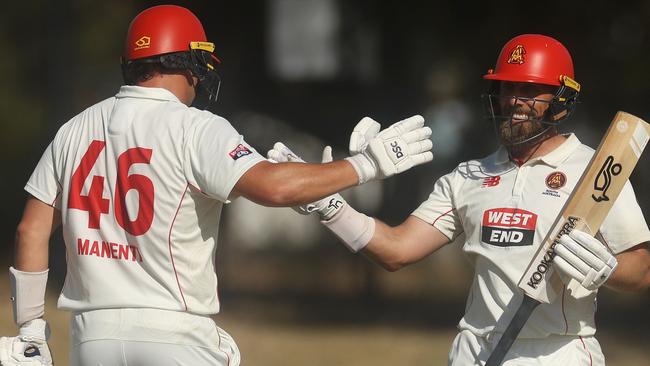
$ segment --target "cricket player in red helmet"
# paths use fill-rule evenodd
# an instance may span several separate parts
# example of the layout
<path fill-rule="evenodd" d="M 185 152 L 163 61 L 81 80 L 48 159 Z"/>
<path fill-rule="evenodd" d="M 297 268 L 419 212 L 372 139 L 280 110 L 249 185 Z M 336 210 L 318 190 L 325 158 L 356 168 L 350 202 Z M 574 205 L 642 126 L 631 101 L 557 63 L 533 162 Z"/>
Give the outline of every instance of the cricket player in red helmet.
<path fill-rule="evenodd" d="M 135 17 L 129 28 L 122 63 L 125 84 L 116 95 L 91 106 L 63 125 L 44 153 L 25 188 L 30 195 L 17 231 L 15 264 L 10 270 L 15 320 L 20 329 L 19 337 L 0 337 L 0 366 L 52 365 L 47 340 L 48 334 L 44 314 L 44 300 L 48 271 L 48 241 L 54 230 L 61 225 L 66 245 L 67 277 L 57 305 L 72 312 L 70 364 L 74 366 L 100 365 L 173 365 L 238 366 L 241 360 L 236 342 L 209 317 L 220 310 L 215 262 L 220 215 L 223 205 L 240 196 L 266 206 L 291 206 L 305 204 L 351 186 L 397 174 L 432 159 L 430 132 L 421 116 L 410 117 L 370 136 L 368 145 L 351 157 L 326 164 L 273 164 L 260 155 L 227 120 L 208 111 L 191 107 L 201 95 L 214 102 L 220 86 L 214 44 L 208 41 L 199 19 L 185 7 L 163 4 L 145 10 Z"/>
<path fill-rule="evenodd" d="M 560 134 L 557 125 L 570 116 L 575 108 L 580 86 L 574 79 L 573 63 L 568 51 L 559 41 L 545 35 L 523 34 L 508 41 L 499 54 L 496 66 L 484 76 L 492 83 L 485 98 L 488 116 L 494 121 L 502 147 L 485 157 L 460 163 L 456 169 L 433 182 L 431 195 L 402 223 L 393 227 L 355 210 L 339 195 L 330 196 L 297 209 L 302 214 L 317 212 L 323 224 L 354 252 L 360 251 L 389 271 L 394 271 L 420 260 L 448 244 L 459 245 L 473 267 L 474 275 L 464 315 L 458 325 L 459 331 L 451 347 L 448 362 L 452 366 L 484 365 L 509 322 L 515 313 L 523 295 L 517 285 L 521 277 L 585 169 L 594 151 L 580 142 L 575 134 Z M 528 320 L 505 358 L 504 366 L 529 365 L 549 366 L 564 365 L 605 365 L 605 359 L 595 335 L 596 329 L 595 318 L 597 290 L 603 285 L 622 291 L 644 291 L 650 287 L 650 232 L 631 185 L 628 181 L 596 236 L 600 239 L 577 230 L 561 237 L 555 248 L 554 266 L 562 274 L 565 285 L 561 296 L 554 302 L 540 305 Z M 296 154 L 280 142 L 267 155 L 277 161 L 300 161 Z M 365 144 L 362 137 L 372 125 L 358 125 L 357 138 L 350 141 L 350 151 L 356 151 Z M 432 360 L 431 365 L 439 365 L 441 360 Z"/>
<path fill-rule="evenodd" d="M 496 67 L 489 70 L 484 79 L 494 81 L 484 98 L 488 115 L 493 121 L 502 144 L 516 150 L 523 145 L 530 145 L 541 141 L 557 133 L 556 126 L 563 120 L 569 117 L 574 111 L 581 85 L 574 80 L 574 70 L 572 58 L 568 51 L 559 41 L 547 36 L 532 34 L 524 34 L 511 39 L 502 49 L 497 59 Z M 531 88 L 533 85 L 543 91 L 544 98 L 528 97 L 517 94 L 517 88 Z"/>

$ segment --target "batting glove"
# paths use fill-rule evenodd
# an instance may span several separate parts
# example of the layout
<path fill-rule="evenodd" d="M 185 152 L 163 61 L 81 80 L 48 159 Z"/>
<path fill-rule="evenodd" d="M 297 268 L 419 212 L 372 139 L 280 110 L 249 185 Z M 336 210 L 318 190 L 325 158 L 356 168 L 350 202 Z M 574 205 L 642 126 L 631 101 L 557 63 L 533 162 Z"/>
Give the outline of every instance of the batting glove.
<path fill-rule="evenodd" d="M 566 276 L 574 279 L 588 290 L 593 291 L 602 285 L 610 276 L 616 268 L 618 263 L 614 255 L 608 251 L 607 247 L 594 237 L 584 232 L 576 230 L 572 230 L 569 234 L 561 236 L 555 247 L 555 251 L 556 255 L 553 261 L 557 269 Z"/>
<path fill-rule="evenodd" d="M 322 220 L 327 221 L 331 219 L 346 203 L 346 202 L 340 194 L 336 193 L 315 202 L 292 208 L 297 212 L 303 215 L 308 215 L 316 211 Z M 293 152 L 285 145 L 281 142 L 277 142 L 272 149 L 268 151 L 267 156 L 270 160 L 277 162 L 297 162 L 304 163 L 305 161 Z M 323 151 L 322 156 L 322 163 L 327 163 L 333 161 L 332 154 L 332 150 L 330 146 L 326 146 Z"/>
<path fill-rule="evenodd" d="M 355 127 L 351 135 L 349 148 L 351 156 L 346 158 L 353 166 L 359 178 L 359 185 L 373 179 L 383 179 L 403 172 L 415 166 L 431 161 L 434 157 L 431 151 L 433 144 L 429 138 L 433 131 L 428 127 L 423 127 L 425 119 L 421 116 L 417 115 L 400 121 L 381 131 L 379 123 L 368 117 L 364 117 Z"/>
<path fill-rule="evenodd" d="M 26 322 L 21 326 L 17 337 L 0 337 L 0 366 L 52 366 L 52 357 L 47 342 L 49 335 L 49 327 L 46 321 L 40 318 Z"/>

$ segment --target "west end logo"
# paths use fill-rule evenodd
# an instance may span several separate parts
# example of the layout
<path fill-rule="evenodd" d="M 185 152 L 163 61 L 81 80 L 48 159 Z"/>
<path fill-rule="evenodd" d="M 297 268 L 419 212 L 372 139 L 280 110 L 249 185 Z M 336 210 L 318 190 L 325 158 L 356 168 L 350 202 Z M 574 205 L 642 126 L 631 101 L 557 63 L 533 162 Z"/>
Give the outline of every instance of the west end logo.
<path fill-rule="evenodd" d="M 512 51 L 507 61 L 507 63 L 512 64 L 523 64 L 525 61 L 524 56 L 526 53 L 525 49 L 523 45 L 517 45 Z"/>
<path fill-rule="evenodd" d="M 134 50 L 138 50 L 150 47 L 151 39 L 149 36 L 143 36 L 135 42 L 135 46 Z"/>
<path fill-rule="evenodd" d="M 537 221 L 537 214 L 522 209 L 514 208 L 493 208 L 485 211 L 483 215 L 481 234 L 481 241 L 486 244 L 504 247 L 509 246 L 523 246 L 532 245 Z"/>

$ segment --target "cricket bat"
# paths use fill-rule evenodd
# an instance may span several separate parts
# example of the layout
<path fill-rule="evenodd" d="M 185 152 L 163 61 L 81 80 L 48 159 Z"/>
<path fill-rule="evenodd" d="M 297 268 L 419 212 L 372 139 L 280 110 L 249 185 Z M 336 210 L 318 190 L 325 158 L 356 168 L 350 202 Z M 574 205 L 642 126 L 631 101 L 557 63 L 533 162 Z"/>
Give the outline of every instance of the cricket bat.
<path fill-rule="evenodd" d="M 501 364 L 507 352 L 537 305 L 554 301 L 563 285 L 561 280 L 554 270 L 552 262 L 555 255 L 554 248 L 559 238 L 575 229 L 595 235 L 624 186 L 635 166 L 649 139 L 650 133 L 650 125 L 638 117 L 625 112 L 619 111 L 615 116 L 600 144 L 550 230 L 535 254 L 517 285 L 524 291 L 524 296 L 521 304 L 486 363 L 486 366 L 497 366 Z"/>

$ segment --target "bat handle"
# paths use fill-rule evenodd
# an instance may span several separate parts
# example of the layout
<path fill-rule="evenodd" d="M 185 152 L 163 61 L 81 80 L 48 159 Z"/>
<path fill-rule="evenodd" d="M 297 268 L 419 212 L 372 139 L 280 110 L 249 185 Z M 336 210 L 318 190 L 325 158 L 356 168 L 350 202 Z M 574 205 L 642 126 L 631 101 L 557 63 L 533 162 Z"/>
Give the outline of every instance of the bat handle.
<path fill-rule="evenodd" d="M 485 366 L 500 366 L 508 351 L 516 339 L 518 335 L 533 311 L 540 303 L 539 301 L 531 297 L 524 295 L 522 302 L 513 318 L 507 327 L 487 361 Z"/>

